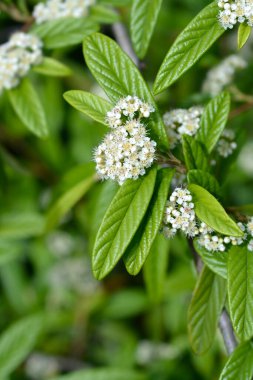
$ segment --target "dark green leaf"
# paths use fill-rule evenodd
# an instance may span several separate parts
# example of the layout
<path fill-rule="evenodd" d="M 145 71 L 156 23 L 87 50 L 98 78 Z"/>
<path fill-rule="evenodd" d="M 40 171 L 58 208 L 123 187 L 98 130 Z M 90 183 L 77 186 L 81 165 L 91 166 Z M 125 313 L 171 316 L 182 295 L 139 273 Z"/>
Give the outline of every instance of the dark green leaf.
<path fill-rule="evenodd" d="M 183 136 L 183 140 L 182 144 L 185 161 L 186 165 L 189 170 L 194 169 L 200 169 L 205 171 L 208 170 L 208 162 L 207 155 L 204 150 L 200 143 L 193 138 L 189 136 Z"/>
<path fill-rule="evenodd" d="M 43 57 L 42 61 L 39 65 L 33 66 L 33 71 L 48 76 L 58 76 L 56 77 L 68 76 L 72 74 L 72 71 L 65 65 L 55 59 L 54 59 L 50 57 Z"/>
<path fill-rule="evenodd" d="M 238 32 L 238 49 L 241 49 L 245 44 L 250 36 L 252 29 L 252 27 L 246 24 L 242 23 L 239 25 Z"/>
<path fill-rule="evenodd" d="M 253 351 L 252 342 L 246 342 L 239 345 L 232 354 L 229 358 L 220 376 L 219 380 L 252 380 L 253 372 Z"/>
<path fill-rule="evenodd" d="M 187 174 L 187 178 L 189 183 L 197 184 L 198 185 L 204 188 L 208 191 L 214 195 L 219 196 L 221 193 L 220 185 L 219 184 L 215 177 L 208 173 L 202 170 L 189 170 Z"/>

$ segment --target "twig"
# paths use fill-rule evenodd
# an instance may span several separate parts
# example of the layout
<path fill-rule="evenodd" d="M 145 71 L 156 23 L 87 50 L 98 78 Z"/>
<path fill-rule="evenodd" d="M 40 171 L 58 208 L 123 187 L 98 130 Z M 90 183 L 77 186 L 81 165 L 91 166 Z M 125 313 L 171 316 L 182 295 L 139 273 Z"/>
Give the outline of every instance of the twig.
<path fill-rule="evenodd" d="M 30 22 L 34 19 L 32 17 L 28 15 L 28 16 L 21 13 L 18 8 L 17 8 L 13 5 L 11 5 L 9 6 L 0 2 L 0 10 L 7 14 L 14 20 L 18 22 L 21 22 L 32 23 Z"/>
<path fill-rule="evenodd" d="M 135 64 L 137 66 L 139 66 L 139 62 L 140 63 L 133 49 L 130 39 L 128 35 L 125 27 L 122 23 L 118 22 L 118 23 L 113 24 L 112 29 L 116 39 L 119 44 L 124 51 L 125 51 Z"/>

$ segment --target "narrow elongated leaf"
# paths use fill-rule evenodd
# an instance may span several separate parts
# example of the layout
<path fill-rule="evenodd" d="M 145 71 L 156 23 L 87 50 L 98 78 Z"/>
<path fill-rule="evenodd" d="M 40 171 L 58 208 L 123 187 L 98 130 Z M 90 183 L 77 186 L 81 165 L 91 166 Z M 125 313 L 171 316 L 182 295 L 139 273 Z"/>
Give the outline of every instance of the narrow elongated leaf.
<path fill-rule="evenodd" d="M 168 142 L 164 127 L 163 122 L 156 106 L 154 99 L 143 78 L 137 68 L 131 60 L 113 40 L 99 33 L 94 34 L 85 38 L 83 45 L 83 50 L 85 59 L 88 66 L 93 75 L 112 101 L 116 103 L 119 99 L 128 95 L 136 95 L 141 99 L 151 104 L 156 108 L 156 112 L 152 114 L 149 128 L 154 139 L 162 146 L 168 147 Z"/>
<path fill-rule="evenodd" d="M 152 302 L 157 303 L 161 302 L 163 298 L 166 275 L 168 263 L 169 251 L 169 240 L 165 238 L 162 234 L 158 234 L 151 248 L 150 253 L 143 267 L 144 271 L 144 278 L 148 294 Z"/>
<path fill-rule="evenodd" d="M 197 134 L 197 139 L 203 143 L 209 153 L 212 151 L 219 139 L 224 129 L 228 119 L 230 108 L 230 96 L 228 92 L 222 92 L 210 101 L 205 109 L 201 119 L 201 124 Z"/>
<path fill-rule="evenodd" d="M 51 380 L 147 380 L 147 377 L 140 373 L 130 370 L 124 368 L 124 370 L 120 369 L 108 368 L 101 368 L 97 369 L 87 369 L 75 372 L 70 374 L 57 377 Z"/>
<path fill-rule="evenodd" d="M 189 136 L 184 136 L 182 146 L 186 165 L 189 170 L 194 169 L 201 169 L 205 171 L 208 169 L 208 162 L 207 155 L 204 150 L 200 143 L 193 138 Z"/>
<path fill-rule="evenodd" d="M 229 358 L 220 376 L 219 380 L 251 380 L 253 376 L 253 349 L 252 342 L 248 341 L 239 345 L 232 354 Z"/>
<path fill-rule="evenodd" d="M 142 267 L 148 255 L 152 245 L 156 237 L 158 231 L 162 222 L 163 214 L 165 206 L 168 196 L 170 185 L 174 171 L 170 169 L 164 169 L 158 174 L 161 175 L 158 179 L 152 199 L 146 215 L 142 224 L 139 230 L 137 231 L 136 236 L 126 252 L 125 263 L 127 269 L 130 274 L 134 275 L 138 274 Z"/>
<path fill-rule="evenodd" d="M 228 257 L 228 297 L 230 308 L 230 313 L 233 326 L 238 336 L 243 340 L 247 340 L 253 336 L 253 284 L 252 280 L 253 272 L 253 257 L 252 252 L 249 252 L 246 247 L 233 247 L 229 250 Z"/>
<path fill-rule="evenodd" d="M 96 95 L 84 91 L 75 90 L 69 91 L 64 93 L 64 99 L 75 108 L 95 120 L 101 123 L 106 125 L 105 119 L 107 112 L 113 108 L 113 105 L 104 99 Z"/>
<path fill-rule="evenodd" d="M 93 271 L 96 278 L 101 279 L 109 273 L 117 263 L 125 251 L 135 234 L 145 214 L 152 196 L 154 189 L 156 177 L 156 168 L 152 168 L 146 176 L 135 181 L 130 180 L 125 182 L 119 190 L 107 210 L 97 235 L 92 256 Z"/>
<path fill-rule="evenodd" d="M 48 76 L 54 76 L 58 77 L 67 76 L 71 75 L 72 71 L 65 65 L 55 59 L 54 59 L 50 57 L 43 57 L 42 61 L 39 65 L 33 66 L 33 71 Z"/>
<path fill-rule="evenodd" d="M 107 6 L 99 5 L 94 5 L 96 6 L 92 6 L 90 13 L 90 18 L 98 23 L 107 24 L 111 24 L 116 22 L 120 20 L 120 17 L 118 12 Z"/>
<path fill-rule="evenodd" d="M 218 10 L 218 6 L 216 0 L 202 10 L 189 24 L 178 37 L 167 54 L 160 68 L 154 84 L 154 92 L 156 94 L 164 90 L 177 80 L 185 72 L 196 63 L 201 56 L 205 53 L 220 36 L 224 33 L 224 29 L 220 26 L 217 20 Z"/>
<path fill-rule="evenodd" d="M 36 342 L 38 336 L 42 329 L 43 325 L 43 321 L 42 317 L 37 315 L 37 316 L 28 317 L 21 320 L 16 323 L 6 330 L 0 337 L 0 375 L 2 379 L 6 378 L 26 357 L 30 353 L 34 346 Z"/>
<path fill-rule="evenodd" d="M 238 237 L 243 236 L 243 233 L 237 225 L 228 215 L 217 199 L 212 196 L 208 191 L 203 188 L 195 184 L 191 184 L 187 186 L 193 197 L 193 201 L 195 206 L 195 210 L 196 214 L 200 220 L 204 222 L 210 227 L 221 234 Z"/>
<path fill-rule="evenodd" d="M 145 55 L 147 51 L 157 20 L 161 6 L 163 0 L 152 0 L 154 1 L 146 0 L 133 0 L 131 11 L 131 21 L 130 28 L 133 45 L 138 57 L 142 59 Z"/>
<path fill-rule="evenodd" d="M 203 261 L 209 268 L 212 271 L 225 279 L 227 278 L 227 266 L 228 256 L 227 252 L 219 252 L 213 251 L 211 252 L 207 250 L 202 246 L 198 243 L 198 239 L 194 239 L 194 247 L 197 252 L 201 257 Z"/>
<path fill-rule="evenodd" d="M 48 134 L 48 129 L 45 114 L 39 98 L 37 93 L 32 84 L 28 78 L 24 78 L 20 84 L 15 88 L 8 90 L 8 95 L 11 103 L 14 110 L 17 114 L 20 119 L 29 130 L 39 137 L 46 137 Z"/>
<path fill-rule="evenodd" d="M 187 174 L 187 178 L 189 183 L 197 184 L 198 185 L 204 188 L 211 193 L 215 195 L 220 195 L 221 191 L 220 186 L 218 182 L 215 177 L 208 173 L 202 170 L 189 170 Z"/>
<path fill-rule="evenodd" d="M 226 281 L 222 278 L 214 273 L 208 268 L 204 266 L 198 281 L 190 304 L 188 316 L 188 326 L 191 345 L 195 353 L 202 354 L 206 352 L 210 347 L 214 339 L 220 314 L 224 305 L 226 296 Z"/>
<path fill-rule="evenodd" d="M 41 234 L 43 230 L 44 222 L 45 222 L 43 216 L 37 213 L 27 212 L 19 213 L 15 212 L 8 214 L 2 214 L 0 217 L 0 238 L 14 239 L 21 238 L 26 238 L 34 236 L 37 236 Z"/>
<path fill-rule="evenodd" d="M 32 28 L 32 32 L 42 39 L 45 48 L 52 49 L 64 47 L 73 45 L 81 43 L 84 37 L 98 30 L 98 24 L 95 22 L 86 18 L 73 18 L 68 18 L 57 19 L 43 23 Z"/>
<path fill-rule="evenodd" d="M 241 49 L 245 44 L 250 36 L 252 29 L 252 27 L 246 24 L 242 23 L 239 25 L 238 32 L 238 49 Z"/>

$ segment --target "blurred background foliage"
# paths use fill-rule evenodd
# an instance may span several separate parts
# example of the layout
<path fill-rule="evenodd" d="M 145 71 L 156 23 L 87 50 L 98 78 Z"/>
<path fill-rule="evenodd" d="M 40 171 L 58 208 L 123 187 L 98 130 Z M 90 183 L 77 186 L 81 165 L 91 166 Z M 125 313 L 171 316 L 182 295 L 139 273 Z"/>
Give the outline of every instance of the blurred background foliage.
<path fill-rule="evenodd" d="M 106 367 L 121 368 L 123 374 L 125 370 L 138 369 L 150 380 L 178 380 L 217 379 L 226 359 L 222 340 L 219 335 L 210 352 L 202 357 L 194 356 L 189 347 L 186 323 L 188 306 L 196 280 L 196 276 L 190 250 L 183 236 L 174 239 L 168 248 L 168 261 L 165 285 L 159 302 L 153 300 L 152 293 L 145 290 L 143 276 L 130 277 L 121 264 L 103 282 L 96 282 L 91 273 L 89 256 L 97 229 L 108 204 L 117 190 L 117 186 L 110 182 L 94 183 L 86 194 L 57 225 L 44 232 L 45 217 L 52 204 L 68 189 L 94 170 L 92 160 L 94 147 L 99 144 L 107 128 L 92 121 L 70 107 L 62 97 L 63 92 L 72 89 L 81 89 L 98 94 L 102 93 L 89 72 L 83 59 L 81 45 L 71 48 L 54 50 L 50 55 L 67 64 L 72 70 L 72 75 L 66 78 L 47 78 L 32 73 L 33 79 L 44 105 L 51 136 L 43 141 L 30 134 L 13 112 L 3 93 L 0 99 L 0 179 L 1 183 L 0 242 L 0 328 L 2 332 L 11 324 L 24 316 L 41 311 L 51 316 L 34 350 L 23 364 L 10 376 L 8 380 L 39 379 L 50 379 L 57 375 L 81 369 Z M 209 0 L 164 0 L 158 22 L 147 56 L 142 64 L 142 72 L 147 81 L 152 82 L 169 47 L 179 33 L 202 8 L 208 4 Z M 162 113 L 171 109 L 205 103 L 207 99 L 200 91 L 202 82 L 208 70 L 228 55 L 236 52 L 236 33 L 229 32 L 187 73 L 168 90 L 156 97 Z M 222 167 L 220 173 L 226 195 L 225 206 L 252 203 L 253 153 L 252 133 L 253 111 L 248 111 L 230 120 L 229 125 L 240 135 L 241 147 L 237 152 L 238 158 L 232 162 L 233 169 L 225 180 Z M 253 86 L 252 67 L 253 39 L 240 52 L 247 60 L 249 65 L 236 76 L 236 86 L 249 95 Z M 0 43 L 4 42 L 9 34 L 22 26 L 1 13 L 0 18 Z M 124 23 L 129 24 L 129 2 L 118 10 Z M 113 36 L 111 25 L 101 25 L 102 33 Z M 26 4 L 31 10 L 36 1 L 27 1 Z M 240 107 L 240 103 L 234 101 L 233 109 Z"/>

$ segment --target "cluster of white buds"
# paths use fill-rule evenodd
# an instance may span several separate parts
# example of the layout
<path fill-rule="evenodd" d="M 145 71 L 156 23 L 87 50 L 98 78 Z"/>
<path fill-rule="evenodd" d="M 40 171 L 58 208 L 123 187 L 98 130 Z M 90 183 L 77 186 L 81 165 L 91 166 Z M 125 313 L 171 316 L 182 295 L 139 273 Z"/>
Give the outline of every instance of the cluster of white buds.
<path fill-rule="evenodd" d="M 106 135 L 103 142 L 95 149 L 95 157 L 96 167 L 98 174 L 101 179 L 111 179 L 116 181 L 121 185 L 126 179 L 135 179 L 145 174 L 147 168 L 151 166 L 155 158 L 155 153 L 156 143 L 147 136 L 147 131 L 143 123 L 143 119 L 147 119 L 154 110 L 154 108 L 148 104 L 143 102 L 135 96 L 129 96 L 119 101 L 115 107 L 111 111 L 107 113 L 106 121 L 113 130 L 112 132 Z"/>
<path fill-rule="evenodd" d="M 218 0 L 218 5 L 220 9 L 218 18 L 221 25 L 224 29 L 232 29 L 236 23 L 241 23 L 246 22 L 249 26 L 253 26 L 253 0 L 233 0 L 235 1 L 227 0 Z"/>
<path fill-rule="evenodd" d="M 17 32 L 11 36 L 8 42 L 5 43 L 0 46 L 0 93 L 5 89 L 10 89 L 16 87 L 19 83 L 22 77 L 26 76 L 32 65 L 40 64 L 42 57 L 42 43 L 40 39 L 33 35 L 21 32 Z"/>
<path fill-rule="evenodd" d="M 33 14 L 36 23 L 39 24 L 52 20 L 69 17 L 79 18 L 84 17 L 88 14 L 89 7 L 95 3 L 95 0 L 48 0 L 44 3 L 40 2 L 34 7 Z"/>
<path fill-rule="evenodd" d="M 176 188 L 171 195 L 168 202 L 167 202 L 164 214 L 163 222 L 164 226 L 163 231 L 164 235 L 169 238 L 174 236 L 177 231 L 182 231 L 186 236 L 193 237 L 198 235 L 198 229 L 196 223 L 196 217 L 194 209 L 194 205 L 190 191 L 186 189 L 180 188 Z"/>
<path fill-rule="evenodd" d="M 167 134 L 170 140 L 171 148 L 173 148 L 181 141 L 182 135 L 194 136 L 198 130 L 200 126 L 200 122 L 201 116 L 203 112 L 203 107 L 195 106 L 188 109 L 176 109 L 171 111 L 164 114 L 163 118 L 166 129 Z"/>
<path fill-rule="evenodd" d="M 230 129 L 225 129 L 227 130 L 224 130 L 217 144 L 216 149 L 219 155 L 225 158 L 226 158 L 232 154 L 237 147 L 237 143 L 234 141 L 235 137 L 235 135 L 234 131 Z"/>
<path fill-rule="evenodd" d="M 247 66 L 247 62 L 241 57 L 237 55 L 231 55 L 224 59 L 221 63 L 214 67 L 208 72 L 206 77 L 203 83 L 202 90 L 204 93 L 208 93 L 213 96 L 215 96 L 220 93 L 223 89 L 232 83 L 237 70 L 243 69 Z"/>

